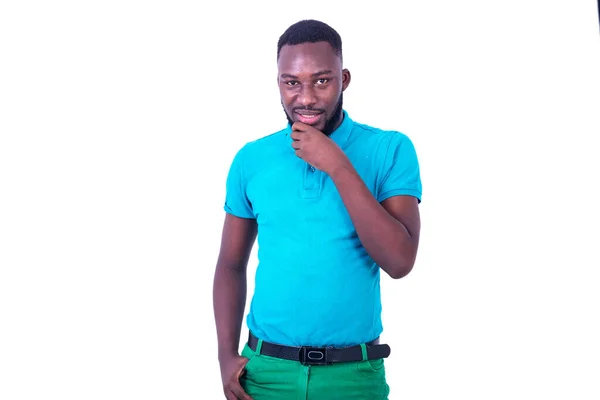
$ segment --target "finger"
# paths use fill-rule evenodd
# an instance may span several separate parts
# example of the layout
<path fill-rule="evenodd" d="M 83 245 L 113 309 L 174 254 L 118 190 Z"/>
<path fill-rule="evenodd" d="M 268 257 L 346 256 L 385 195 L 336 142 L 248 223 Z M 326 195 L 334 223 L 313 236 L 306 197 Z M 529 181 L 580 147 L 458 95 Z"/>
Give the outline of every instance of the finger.
<path fill-rule="evenodd" d="M 242 364 L 241 365 L 239 371 L 238 369 L 237 377 L 238 381 L 242 375 L 245 374 L 246 370 L 245 369 L 246 366 L 249 361 L 250 360 L 246 358 Z"/>
<path fill-rule="evenodd" d="M 232 382 L 232 383 L 229 388 L 233 393 L 236 397 L 236 399 L 243 400 L 253 400 L 252 397 L 247 394 L 244 390 L 239 382 Z"/>
<path fill-rule="evenodd" d="M 302 139 L 304 132 L 299 131 L 295 131 L 290 135 L 293 140 L 297 141 Z"/>
<path fill-rule="evenodd" d="M 301 122 L 295 122 L 292 126 L 292 130 L 294 131 L 298 131 L 302 132 L 308 129 L 309 125 L 305 124 Z"/>

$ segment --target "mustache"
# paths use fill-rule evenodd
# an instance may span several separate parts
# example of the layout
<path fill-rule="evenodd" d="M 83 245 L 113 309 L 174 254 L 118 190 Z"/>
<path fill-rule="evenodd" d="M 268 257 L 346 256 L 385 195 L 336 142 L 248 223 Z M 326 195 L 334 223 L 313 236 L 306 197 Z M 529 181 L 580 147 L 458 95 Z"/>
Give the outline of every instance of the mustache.
<path fill-rule="evenodd" d="M 303 111 L 311 111 L 323 113 L 326 111 L 324 109 L 320 109 L 311 107 L 296 107 L 292 109 L 292 112 Z"/>

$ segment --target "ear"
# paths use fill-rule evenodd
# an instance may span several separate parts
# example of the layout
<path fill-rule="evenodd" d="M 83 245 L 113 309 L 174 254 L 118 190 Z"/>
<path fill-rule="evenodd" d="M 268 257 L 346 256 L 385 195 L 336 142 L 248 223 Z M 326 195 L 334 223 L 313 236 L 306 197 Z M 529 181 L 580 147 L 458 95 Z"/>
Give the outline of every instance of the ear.
<path fill-rule="evenodd" d="M 342 91 L 345 91 L 348 86 L 349 86 L 351 79 L 351 75 L 349 70 L 347 69 L 343 69 L 342 72 Z"/>

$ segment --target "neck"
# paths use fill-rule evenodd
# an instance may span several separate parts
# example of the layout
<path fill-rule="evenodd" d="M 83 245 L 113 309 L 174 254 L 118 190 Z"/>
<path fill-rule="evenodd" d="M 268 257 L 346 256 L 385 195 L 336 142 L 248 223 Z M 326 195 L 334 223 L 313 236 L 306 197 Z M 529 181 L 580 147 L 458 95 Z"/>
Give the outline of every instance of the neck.
<path fill-rule="evenodd" d="M 342 124 L 344 116 L 343 113 L 340 113 L 339 117 L 337 117 L 335 121 L 332 121 L 332 127 L 330 131 L 330 133 L 331 133 L 337 129 L 338 129 L 341 124 Z"/>
<path fill-rule="evenodd" d="M 338 108 L 335 113 L 333 118 L 327 122 L 327 123 L 323 130 L 326 135 L 329 136 L 340 126 L 343 121 L 344 116 L 342 106 L 340 101 Z"/>

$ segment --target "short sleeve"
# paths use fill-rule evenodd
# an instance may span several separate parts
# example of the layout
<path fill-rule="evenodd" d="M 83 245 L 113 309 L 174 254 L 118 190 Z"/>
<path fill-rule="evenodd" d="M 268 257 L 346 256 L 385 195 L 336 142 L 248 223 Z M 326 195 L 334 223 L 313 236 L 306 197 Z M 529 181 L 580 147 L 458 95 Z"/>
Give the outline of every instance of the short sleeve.
<path fill-rule="evenodd" d="M 244 162 L 245 147 L 238 151 L 234 157 L 229 170 L 226 181 L 226 190 L 224 210 L 228 213 L 241 218 L 253 218 L 255 217 L 249 200 L 246 193 L 247 182 L 245 177 Z"/>
<path fill-rule="evenodd" d="M 391 136 L 384 160 L 382 171 L 382 178 L 379 184 L 378 196 L 377 201 L 381 202 L 388 198 L 398 195 L 408 195 L 416 197 L 420 204 L 422 193 L 422 187 L 418 157 L 413 143 L 409 137 L 399 132 L 394 132 Z"/>

